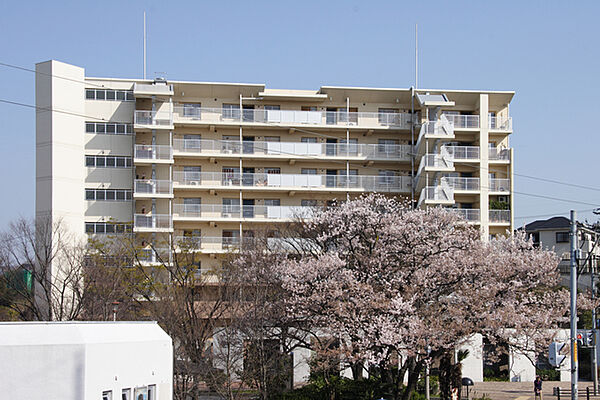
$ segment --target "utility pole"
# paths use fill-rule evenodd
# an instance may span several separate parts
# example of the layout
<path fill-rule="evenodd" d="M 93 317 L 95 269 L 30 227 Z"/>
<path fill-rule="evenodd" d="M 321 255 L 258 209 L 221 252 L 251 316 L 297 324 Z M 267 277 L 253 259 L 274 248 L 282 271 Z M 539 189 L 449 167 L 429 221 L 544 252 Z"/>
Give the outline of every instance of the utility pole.
<path fill-rule="evenodd" d="M 570 291 L 571 309 L 570 322 L 571 366 L 571 400 L 578 400 L 578 369 L 577 346 L 577 310 L 576 306 L 577 294 L 577 237 L 576 214 L 576 210 L 571 210 L 570 213 L 571 220 L 570 235 Z"/>
<path fill-rule="evenodd" d="M 593 340 L 592 359 L 592 369 L 593 385 L 594 395 L 598 394 L 598 376 L 597 353 L 597 335 L 596 310 L 595 306 L 592 310 L 592 336 Z M 593 254 L 589 254 L 590 270 L 591 289 L 592 303 L 595 298 L 595 258 Z"/>

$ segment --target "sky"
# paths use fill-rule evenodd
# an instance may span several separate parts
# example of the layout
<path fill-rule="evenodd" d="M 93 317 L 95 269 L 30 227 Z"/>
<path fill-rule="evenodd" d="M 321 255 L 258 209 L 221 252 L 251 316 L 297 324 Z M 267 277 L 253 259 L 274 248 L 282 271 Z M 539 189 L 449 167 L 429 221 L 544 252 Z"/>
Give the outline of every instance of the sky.
<path fill-rule="evenodd" d="M 147 12 L 147 77 L 162 76 L 174 80 L 264 83 L 270 88 L 317 89 L 322 85 L 333 85 L 407 88 L 415 84 L 415 24 L 418 24 L 419 57 L 418 88 L 512 90 L 517 92 L 510 106 L 514 130 L 510 140 L 515 152 L 515 225 L 569 213 L 570 208 L 578 211 L 579 220 L 597 221 L 591 211 L 600 205 L 600 183 L 597 178 L 600 123 L 596 120 L 597 98 L 600 70 L 600 24 L 596 23 L 600 10 L 599 1 L 400 1 L 192 1 L 0 1 L 0 62 L 33 69 L 36 63 L 53 59 L 85 67 L 87 76 L 141 78 L 143 70 L 143 11 Z M 0 103 L 0 167 L 2 171 L 4 195 L 0 196 L 0 230 L 18 217 L 33 217 L 35 204 L 35 111 L 30 108 Z M 0 66 L 0 99 L 35 105 L 34 73 Z"/>

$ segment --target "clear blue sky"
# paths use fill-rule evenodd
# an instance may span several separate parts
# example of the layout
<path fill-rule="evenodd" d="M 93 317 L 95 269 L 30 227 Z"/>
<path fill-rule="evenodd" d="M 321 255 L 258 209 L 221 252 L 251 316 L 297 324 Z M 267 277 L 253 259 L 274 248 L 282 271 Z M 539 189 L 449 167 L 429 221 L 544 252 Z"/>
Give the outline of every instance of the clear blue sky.
<path fill-rule="evenodd" d="M 597 176 L 600 127 L 597 116 L 600 66 L 599 27 L 600 1 L 388 1 L 147 1 L 100 1 L 95 2 L 73 1 L 3 1 L 0 16 L 0 62 L 33 68 L 36 62 L 54 59 L 85 67 L 87 76 L 142 77 L 142 12 L 147 11 L 148 31 L 148 76 L 163 75 L 170 79 L 264 83 L 271 88 L 317 89 L 321 85 L 341 85 L 387 87 L 410 87 L 414 82 L 414 23 L 419 24 L 419 88 L 516 90 L 510 109 L 515 122 L 511 141 L 516 153 L 515 172 L 600 189 Z M 13 218 L 33 215 L 35 180 L 35 117 L 34 110 L 0 103 L 0 157 L 4 195 L 0 197 L 0 230 Z M 567 213 L 569 209 L 588 210 L 600 205 L 600 191 L 576 188 L 515 176 L 515 211 L 517 227 L 541 215 Z M 0 98 L 34 105 L 34 74 L 0 67 Z M 532 197 L 524 193 L 584 202 L 590 205 Z M 582 218 L 596 219 L 589 211 L 580 213 Z"/>

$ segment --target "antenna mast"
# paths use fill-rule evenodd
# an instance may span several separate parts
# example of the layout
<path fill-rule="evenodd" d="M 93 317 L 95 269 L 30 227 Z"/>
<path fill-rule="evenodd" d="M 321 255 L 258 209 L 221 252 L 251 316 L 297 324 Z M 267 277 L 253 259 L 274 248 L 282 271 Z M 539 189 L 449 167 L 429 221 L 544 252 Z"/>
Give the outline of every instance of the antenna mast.
<path fill-rule="evenodd" d="M 143 79 L 146 80 L 146 13 L 144 10 L 143 17 Z"/>
<path fill-rule="evenodd" d="M 415 89 L 418 88 L 418 24 L 415 24 Z"/>

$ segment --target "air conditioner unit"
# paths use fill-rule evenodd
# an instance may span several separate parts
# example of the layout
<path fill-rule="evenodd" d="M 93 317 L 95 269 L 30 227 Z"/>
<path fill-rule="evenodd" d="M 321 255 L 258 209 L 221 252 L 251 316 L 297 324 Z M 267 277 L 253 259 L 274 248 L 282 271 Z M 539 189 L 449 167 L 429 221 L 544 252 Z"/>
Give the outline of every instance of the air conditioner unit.
<path fill-rule="evenodd" d="M 201 183 L 201 181 L 195 180 L 193 181 L 189 181 L 189 184 L 192 185 L 200 185 Z"/>

